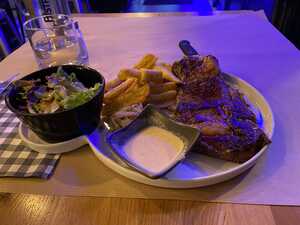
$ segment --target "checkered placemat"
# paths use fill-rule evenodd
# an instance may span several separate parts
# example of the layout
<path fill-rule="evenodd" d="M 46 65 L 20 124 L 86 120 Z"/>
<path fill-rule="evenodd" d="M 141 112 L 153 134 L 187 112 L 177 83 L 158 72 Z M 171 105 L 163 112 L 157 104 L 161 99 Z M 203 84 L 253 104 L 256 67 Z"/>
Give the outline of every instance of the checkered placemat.
<path fill-rule="evenodd" d="M 51 176 L 60 157 L 60 154 L 42 154 L 34 151 L 23 145 L 18 135 L 18 129 L 19 121 L 13 113 L 9 111 L 5 104 L 4 99 L 0 97 L 0 177 L 36 177 L 46 179 Z"/>

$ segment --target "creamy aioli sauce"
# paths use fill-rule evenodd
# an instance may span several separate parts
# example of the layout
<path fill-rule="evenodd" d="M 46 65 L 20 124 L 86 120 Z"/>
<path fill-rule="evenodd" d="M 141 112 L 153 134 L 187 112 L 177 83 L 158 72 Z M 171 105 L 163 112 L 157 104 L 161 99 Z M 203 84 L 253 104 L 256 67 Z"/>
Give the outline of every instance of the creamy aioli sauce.
<path fill-rule="evenodd" d="M 158 173 L 163 171 L 169 167 L 173 163 L 176 158 L 182 151 L 184 147 L 184 143 L 181 139 L 170 132 L 164 129 L 155 126 L 151 126 L 142 130 L 134 136 L 128 141 L 124 147 L 124 151 L 125 151 L 130 161 L 152 173 Z"/>

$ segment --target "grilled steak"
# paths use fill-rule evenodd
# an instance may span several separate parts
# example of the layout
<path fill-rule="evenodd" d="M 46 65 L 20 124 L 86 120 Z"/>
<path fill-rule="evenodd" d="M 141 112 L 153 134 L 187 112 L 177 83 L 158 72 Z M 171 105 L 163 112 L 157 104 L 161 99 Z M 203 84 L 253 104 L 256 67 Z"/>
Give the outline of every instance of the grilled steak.
<path fill-rule="evenodd" d="M 227 84 L 219 68 L 218 62 L 216 58 L 212 56 L 208 56 L 201 58 L 197 56 L 185 57 L 181 60 L 173 64 L 172 69 L 174 74 L 184 82 L 181 87 L 177 97 L 177 104 L 176 108 L 175 119 L 179 121 L 190 125 L 200 130 L 201 134 L 195 146 L 195 150 L 213 157 L 240 163 L 245 162 L 257 153 L 261 148 L 270 143 L 270 141 L 263 131 L 258 127 L 255 114 L 251 111 L 249 106 L 246 102 L 242 93 Z"/>

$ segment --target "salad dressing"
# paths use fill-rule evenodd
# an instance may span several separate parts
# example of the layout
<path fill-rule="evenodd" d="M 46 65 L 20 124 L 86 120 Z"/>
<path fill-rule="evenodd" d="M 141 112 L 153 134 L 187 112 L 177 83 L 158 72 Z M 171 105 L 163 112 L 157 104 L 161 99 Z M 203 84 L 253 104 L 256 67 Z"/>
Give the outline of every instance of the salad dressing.
<path fill-rule="evenodd" d="M 182 151 L 184 147 L 184 143 L 181 139 L 170 132 L 164 129 L 155 126 L 151 126 L 142 130 L 134 136 L 125 144 L 124 149 L 127 155 L 128 160 L 139 166 L 152 173 L 158 173 L 164 171 L 170 167 L 170 166 Z"/>

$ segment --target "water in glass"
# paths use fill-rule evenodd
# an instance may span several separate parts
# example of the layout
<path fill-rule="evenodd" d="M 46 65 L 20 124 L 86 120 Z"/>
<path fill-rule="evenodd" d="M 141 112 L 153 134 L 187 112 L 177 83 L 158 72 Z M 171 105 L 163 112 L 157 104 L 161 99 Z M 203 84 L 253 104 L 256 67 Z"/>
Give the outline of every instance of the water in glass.
<path fill-rule="evenodd" d="M 25 28 L 29 40 L 36 57 L 37 62 L 41 68 L 52 66 L 67 64 L 84 64 L 88 63 L 88 58 L 86 46 L 82 44 L 84 43 L 82 35 L 78 27 L 78 24 L 74 25 L 75 23 L 71 20 L 65 16 L 65 20 L 63 25 L 60 18 L 60 24 L 52 23 L 54 24 L 46 24 L 42 17 L 34 18 L 38 22 L 25 23 Z"/>

